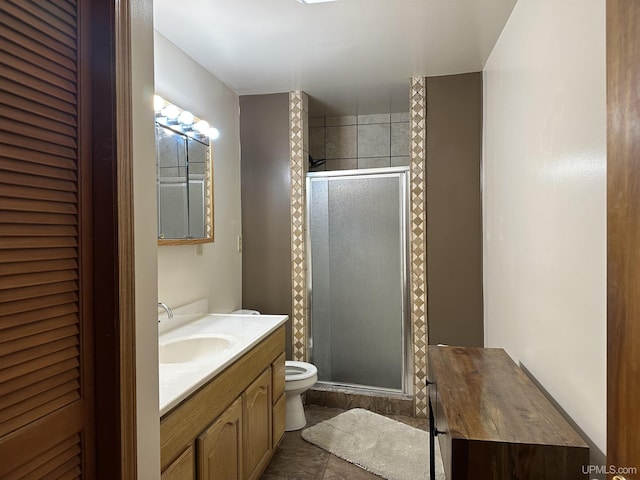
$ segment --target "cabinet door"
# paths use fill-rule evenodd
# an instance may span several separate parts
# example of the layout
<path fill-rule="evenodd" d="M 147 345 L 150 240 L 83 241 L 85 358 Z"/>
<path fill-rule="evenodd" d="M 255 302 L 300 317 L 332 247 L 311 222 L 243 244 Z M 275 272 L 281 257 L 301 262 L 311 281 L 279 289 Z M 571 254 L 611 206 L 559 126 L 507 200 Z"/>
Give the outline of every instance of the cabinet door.
<path fill-rule="evenodd" d="M 172 463 L 162 473 L 161 480 L 192 480 L 195 478 L 194 473 L 194 450 L 192 446 L 190 446 Z"/>
<path fill-rule="evenodd" d="M 244 413 L 243 417 L 244 447 L 244 457 L 245 479 L 252 480 L 259 478 L 270 458 L 272 447 L 272 409 L 271 386 L 271 369 L 267 368 L 247 389 L 243 394 Z"/>
<path fill-rule="evenodd" d="M 285 368 L 285 354 L 284 352 L 278 356 L 277 359 L 272 362 L 272 393 L 274 404 L 280 397 L 284 393 L 285 387 L 285 377 L 286 373 Z"/>
<path fill-rule="evenodd" d="M 275 403 L 273 407 L 273 417 L 272 421 L 273 425 L 273 436 L 272 447 L 275 448 L 277 446 L 284 434 L 286 425 L 286 397 L 283 393 Z"/>
<path fill-rule="evenodd" d="M 205 432 L 198 437 L 198 480 L 242 480 L 242 399 L 238 398 Z"/>

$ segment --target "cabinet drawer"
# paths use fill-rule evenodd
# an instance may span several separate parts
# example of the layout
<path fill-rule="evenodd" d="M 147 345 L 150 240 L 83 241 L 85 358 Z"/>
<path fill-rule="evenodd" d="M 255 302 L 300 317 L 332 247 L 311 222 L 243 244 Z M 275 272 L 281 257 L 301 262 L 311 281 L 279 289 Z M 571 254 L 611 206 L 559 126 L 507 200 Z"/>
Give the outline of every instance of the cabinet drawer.
<path fill-rule="evenodd" d="M 275 448 L 281 439 L 283 435 L 285 430 L 286 416 L 286 397 L 283 393 L 275 403 L 273 407 L 273 447 Z"/>
<path fill-rule="evenodd" d="M 434 440 L 439 443 L 444 470 L 447 478 L 452 478 L 452 440 L 450 435 L 446 417 L 445 417 L 436 383 L 431 383 L 428 388 L 429 390 L 429 400 L 434 416 L 434 427 L 438 433 Z"/>
<path fill-rule="evenodd" d="M 274 403 L 283 394 L 285 387 L 285 354 L 283 351 L 276 359 L 272 364 L 272 381 L 273 395 Z"/>

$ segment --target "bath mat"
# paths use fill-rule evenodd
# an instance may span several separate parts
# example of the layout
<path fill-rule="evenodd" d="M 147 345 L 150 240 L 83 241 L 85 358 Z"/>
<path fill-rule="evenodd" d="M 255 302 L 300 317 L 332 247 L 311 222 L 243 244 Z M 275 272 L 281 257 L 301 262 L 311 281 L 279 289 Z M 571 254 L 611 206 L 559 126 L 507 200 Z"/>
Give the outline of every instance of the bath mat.
<path fill-rule="evenodd" d="M 429 478 L 429 436 L 427 432 L 363 409 L 355 408 L 334 417 L 302 431 L 302 438 L 364 469 L 389 480 L 416 480 Z M 436 443 L 436 480 L 444 480 L 443 467 L 437 440 Z"/>

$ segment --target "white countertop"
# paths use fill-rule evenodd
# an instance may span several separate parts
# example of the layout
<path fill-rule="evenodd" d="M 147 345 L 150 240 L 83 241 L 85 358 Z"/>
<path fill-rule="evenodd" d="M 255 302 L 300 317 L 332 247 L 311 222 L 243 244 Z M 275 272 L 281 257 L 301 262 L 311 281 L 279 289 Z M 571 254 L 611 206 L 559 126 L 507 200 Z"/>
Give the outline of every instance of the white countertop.
<path fill-rule="evenodd" d="M 160 345 L 182 337 L 217 334 L 233 337 L 235 342 L 229 349 L 213 357 L 191 362 L 159 365 L 159 397 L 160 417 L 166 413 L 246 353 L 254 346 L 287 321 L 288 315 L 249 315 L 227 314 L 206 314 L 204 315 L 176 316 L 175 320 L 164 320 L 165 325 L 161 325 L 159 340 Z M 175 322 L 176 328 L 169 330 L 171 322 Z"/>

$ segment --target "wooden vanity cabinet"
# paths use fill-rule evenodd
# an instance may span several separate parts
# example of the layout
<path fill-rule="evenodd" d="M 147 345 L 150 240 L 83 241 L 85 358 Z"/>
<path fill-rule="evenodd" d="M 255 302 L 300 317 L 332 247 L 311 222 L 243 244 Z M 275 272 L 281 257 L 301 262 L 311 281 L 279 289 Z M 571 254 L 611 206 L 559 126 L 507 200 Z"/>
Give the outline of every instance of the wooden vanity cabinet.
<path fill-rule="evenodd" d="M 252 480 L 260 478 L 284 433 L 284 352 L 285 338 L 284 327 L 280 327 L 269 336 L 172 410 L 162 416 L 160 430 L 162 480 Z"/>

